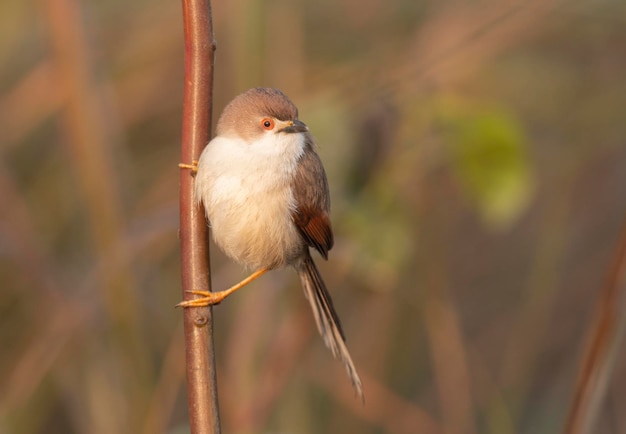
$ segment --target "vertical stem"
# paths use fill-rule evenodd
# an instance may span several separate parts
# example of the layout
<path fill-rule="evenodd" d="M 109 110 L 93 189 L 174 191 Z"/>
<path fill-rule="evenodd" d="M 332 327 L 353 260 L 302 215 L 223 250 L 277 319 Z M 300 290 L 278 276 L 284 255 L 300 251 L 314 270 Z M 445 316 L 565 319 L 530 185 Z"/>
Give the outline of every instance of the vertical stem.
<path fill-rule="evenodd" d="M 606 395 L 614 362 L 626 328 L 626 225 L 624 225 L 612 268 L 605 287 L 601 294 L 592 325 L 589 341 L 579 369 L 579 375 L 563 434 L 584 434 L 596 432 L 595 423 Z"/>
<path fill-rule="evenodd" d="M 211 134 L 212 99 L 214 54 L 216 47 L 213 35 L 210 0 L 182 0 L 183 10 L 185 54 L 185 72 L 181 156 L 181 162 L 189 164 L 198 158 L 203 148 L 209 141 Z M 220 433 L 214 349 L 212 312 L 210 307 L 184 309 L 184 324 L 188 401 L 191 434 Z M 203 211 L 195 205 L 193 197 L 193 179 L 188 169 L 182 169 L 180 177 L 180 220 L 181 266 L 183 298 L 190 297 L 186 291 L 193 289 L 210 290 L 209 257 L 207 238 L 207 226 Z"/>

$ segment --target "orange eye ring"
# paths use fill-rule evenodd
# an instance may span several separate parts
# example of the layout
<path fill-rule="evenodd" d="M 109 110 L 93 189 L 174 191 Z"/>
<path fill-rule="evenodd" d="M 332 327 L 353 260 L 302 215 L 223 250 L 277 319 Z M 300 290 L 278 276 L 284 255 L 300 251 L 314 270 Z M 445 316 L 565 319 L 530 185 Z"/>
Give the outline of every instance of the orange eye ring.
<path fill-rule="evenodd" d="M 261 124 L 262 128 L 269 131 L 273 129 L 275 125 L 274 120 L 270 118 L 264 118 L 261 120 Z"/>

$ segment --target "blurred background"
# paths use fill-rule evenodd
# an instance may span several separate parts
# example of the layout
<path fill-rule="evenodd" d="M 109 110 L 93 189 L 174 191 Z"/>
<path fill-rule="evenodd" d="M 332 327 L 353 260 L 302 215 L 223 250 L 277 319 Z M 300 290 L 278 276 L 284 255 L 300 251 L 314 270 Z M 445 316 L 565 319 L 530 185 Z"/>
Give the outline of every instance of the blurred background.
<path fill-rule="evenodd" d="M 212 4 L 217 44 L 214 115 L 235 95 L 255 85 L 279 87 L 294 101 L 318 141 L 331 185 L 336 244 L 327 263 L 317 258 L 342 319 L 350 350 L 364 382 L 366 406 L 356 399 L 341 364 L 324 348 L 293 270 L 274 271 L 214 309 L 220 406 L 224 433 L 556 433 L 563 428 L 598 300 L 605 287 L 626 216 L 626 4 L 615 1 L 509 1 L 321 0 L 316 2 L 232 0 Z M 188 433 L 181 312 L 173 307 L 181 300 L 178 229 L 178 193 L 183 75 L 182 9 L 179 1 L 4 0 L 0 6 L 0 316 L 0 433 Z M 626 433 L 626 352 L 618 347 L 595 433 Z M 213 289 L 225 289 L 246 274 L 212 246 Z"/>

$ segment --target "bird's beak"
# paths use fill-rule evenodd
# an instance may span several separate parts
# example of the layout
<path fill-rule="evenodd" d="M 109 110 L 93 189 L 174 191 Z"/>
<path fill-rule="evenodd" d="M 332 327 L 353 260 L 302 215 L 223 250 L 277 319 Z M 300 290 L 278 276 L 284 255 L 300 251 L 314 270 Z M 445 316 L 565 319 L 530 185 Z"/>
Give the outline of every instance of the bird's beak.
<path fill-rule="evenodd" d="M 301 133 L 306 132 L 308 131 L 308 127 L 302 121 L 298 120 L 292 120 L 294 121 L 289 121 L 287 122 L 287 126 L 280 130 L 280 132 L 291 133 Z"/>

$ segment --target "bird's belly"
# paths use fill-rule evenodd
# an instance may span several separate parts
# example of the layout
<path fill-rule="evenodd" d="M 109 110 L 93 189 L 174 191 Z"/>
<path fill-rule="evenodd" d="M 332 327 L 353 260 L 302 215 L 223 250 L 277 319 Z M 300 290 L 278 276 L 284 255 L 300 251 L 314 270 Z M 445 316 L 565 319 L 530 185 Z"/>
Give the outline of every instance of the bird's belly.
<path fill-rule="evenodd" d="M 266 182 L 264 178 L 244 177 L 222 177 L 214 181 L 213 191 L 219 193 L 213 195 L 212 201 L 207 210 L 214 240 L 219 247 L 229 256 L 238 262 L 252 269 L 279 267 L 291 263 L 302 254 L 304 244 L 292 220 L 292 213 L 294 200 L 289 186 Z"/>

